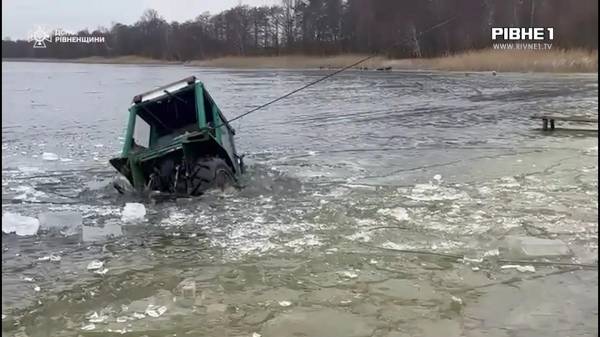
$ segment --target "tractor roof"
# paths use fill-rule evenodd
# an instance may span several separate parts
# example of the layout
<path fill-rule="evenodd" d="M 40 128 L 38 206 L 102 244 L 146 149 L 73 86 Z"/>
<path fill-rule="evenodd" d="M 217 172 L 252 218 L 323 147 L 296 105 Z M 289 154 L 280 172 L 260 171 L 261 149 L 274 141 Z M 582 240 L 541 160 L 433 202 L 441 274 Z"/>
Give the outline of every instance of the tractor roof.
<path fill-rule="evenodd" d="M 176 81 L 171 83 L 141 94 L 134 96 L 133 100 L 133 104 L 137 104 L 166 96 L 172 93 L 182 89 L 188 86 L 196 84 L 201 82 L 197 80 L 195 76 L 191 76 L 178 81 Z"/>

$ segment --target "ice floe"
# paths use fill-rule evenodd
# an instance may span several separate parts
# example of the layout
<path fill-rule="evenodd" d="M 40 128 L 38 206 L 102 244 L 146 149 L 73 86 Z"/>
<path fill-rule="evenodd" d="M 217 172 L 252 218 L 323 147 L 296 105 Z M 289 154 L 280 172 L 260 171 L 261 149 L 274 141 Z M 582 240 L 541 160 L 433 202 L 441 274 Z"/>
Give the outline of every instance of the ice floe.
<path fill-rule="evenodd" d="M 21 185 L 23 186 L 18 186 L 14 188 L 11 189 L 15 191 L 16 192 L 21 192 L 13 198 L 16 200 L 20 200 L 24 201 L 35 202 L 40 201 L 39 199 L 40 197 L 44 197 L 48 196 L 45 193 L 41 192 L 30 186 Z"/>
<path fill-rule="evenodd" d="M 59 159 L 59 157 L 57 154 L 49 152 L 44 152 L 42 155 L 42 159 L 48 161 L 55 161 Z"/>
<path fill-rule="evenodd" d="M 144 205 L 140 203 L 126 203 L 121 215 L 121 219 L 125 222 L 129 222 L 138 221 L 144 218 L 146 214 L 146 209 Z"/>
<path fill-rule="evenodd" d="M 407 210 L 405 208 L 401 207 L 395 207 L 397 208 L 389 209 L 378 209 L 377 213 L 385 216 L 389 216 L 394 218 L 398 221 L 406 221 L 410 220 L 410 217 Z"/>
<path fill-rule="evenodd" d="M 40 223 L 40 228 L 46 230 L 58 230 L 62 231 L 66 235 L 73 235 L 79 232 L 83 222 L 83 218 L 81 212 L 63 211 L 57 212 L 43 212 L 38 215 L 38 219 Z"/>
<path fill-rule="evenodd" d="M 553 257 L 570 256 L 572 253 L 568 246 L 561 240 L 547 239 L 532 237 L 506 236 L 502 248 L 508 256 L 515 258 L 531 259 L 543 257 Z"/>
<path fill-rule="evenodd" d="M 105 264 L 101 261 L 95 260 L 91 262 L 87 265 L 87 270 L 100 270 L 104 265 Z"/>
<path fill-rule="evenodd" d="M 515 269 L 520 272 L 535 272 L 535 267 L 530 265 L 524 265 L 526 266 L 520 265 L 503 265 L 499 268 L 504 269 Z"/>
<path fill-rule="evenodd" d="M 81 328 L 81 330 L 88 331 L 94 330 L 96 328 L 95 324 L 91 323 L 91 324 L 86 325 Z"/>
<path fill-rule="evenodd" d="M 20 236 L 29 236 L 37 234 L 40 227 L 40 224 L 38 219 L 32 217 L 19 215 L 19 214 L 9 212 L 5 212 L 2 217 L 2 229 L 3 233 L 14 233 Z"/>
<path fill-rule="evenodd" d="M 340 277 L 348 279 L 353 279 L 358 277 L 358 273 L 355 272 L 355 271 L 349 270 L 351 271 L 342 271 L 337 273 Z"/>
<path fill-rule="evenodd" d="M 38 261 L 45 261 L 56 262 L 60 262 L 62 258 L 60 257 L 62 256 L 51 254 L 53 255 L 49 255 L 41 257 L 38 258 Z"/>
<path fill-rule="evenodd" d="M 145 314 L 151 317 L 157 318 L 164 314 L 167 310 L 167 307 L 165 306 L 161 306 L 153 305 L 149 304 L 145 311 Z"/>

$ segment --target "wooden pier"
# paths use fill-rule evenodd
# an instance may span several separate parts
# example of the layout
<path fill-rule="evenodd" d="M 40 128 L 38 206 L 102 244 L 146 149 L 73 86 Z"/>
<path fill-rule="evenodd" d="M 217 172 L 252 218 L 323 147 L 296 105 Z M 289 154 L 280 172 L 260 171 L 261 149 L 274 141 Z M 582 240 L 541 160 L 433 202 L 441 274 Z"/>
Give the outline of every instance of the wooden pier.
<path fill-rule="evenodd" d="M 598 118 L 592 118 L 588 116 L 575 116 L 553 115 L 535 115 L 530 118 L 535 119 L 542 119 L 542 127 L 544 131 L 551 130 L 555 130 L 556 121 L 561 121 L 575 123 L 594 124 L 598 124 Z"/>

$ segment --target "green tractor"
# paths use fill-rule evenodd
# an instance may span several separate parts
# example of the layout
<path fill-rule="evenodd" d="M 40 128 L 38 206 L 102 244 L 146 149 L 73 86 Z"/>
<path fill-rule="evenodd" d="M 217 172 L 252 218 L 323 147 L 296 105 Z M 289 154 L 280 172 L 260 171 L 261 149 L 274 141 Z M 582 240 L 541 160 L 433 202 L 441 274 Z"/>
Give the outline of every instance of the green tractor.
<path fill-rule="evenodd" d="M 140 192 L 157 191 L 177 195 L 196 196 L 211 188 L 224 188 L 229 185 L 236 185 L 239 177 L 244 171 L 243 158 L 236 153 L 234 141 L 235 132 L 228 123 L 202 83 L 193 76 L 135 96 L 129 111 L 129 119 L 123 148 L 121 156 L 111 159 L 110 164 L 126 179 L 133 189 Z M 114 187 L 122 194 L 126 187 L 115 182 Z"/>

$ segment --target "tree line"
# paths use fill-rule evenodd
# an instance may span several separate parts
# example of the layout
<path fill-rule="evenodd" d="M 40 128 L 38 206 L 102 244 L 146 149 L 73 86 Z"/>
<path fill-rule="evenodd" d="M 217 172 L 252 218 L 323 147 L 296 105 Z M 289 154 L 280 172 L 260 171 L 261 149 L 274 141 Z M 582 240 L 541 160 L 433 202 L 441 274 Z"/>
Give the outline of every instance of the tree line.
<path fill-rule="evenodd" d="M 117 23 L 110 28 L 99 28 L 93 31 L 84 30 L 77 33 L 78 36 L 103 36 L 105 43 L 47 43 L 47 48 L 33 48 L 32 41 L 2 39 L 2 58 L 18 57 L 39 58 L 77 58 L 93 56 L 111 57 L 133 55 L 157 59 L 180 61 L 226 56 L 247 56 L 293 54 L 326 55 L 345 53 L 376 53 L 393 57 L 429 57 L 446 55 L 467 50 L 491 47 L 491 27 L 552 27 L 556 30 L 552 48 L 573 48 L 598 49 L 598 0 L 329 0 L 282 0 L 281 5 L 256 7 L 238 6 L 214 15 L 204 13 L 189 21 L 169 23 L 154 10 L 146 10 L 138 21 L 130 25 Z"/>

